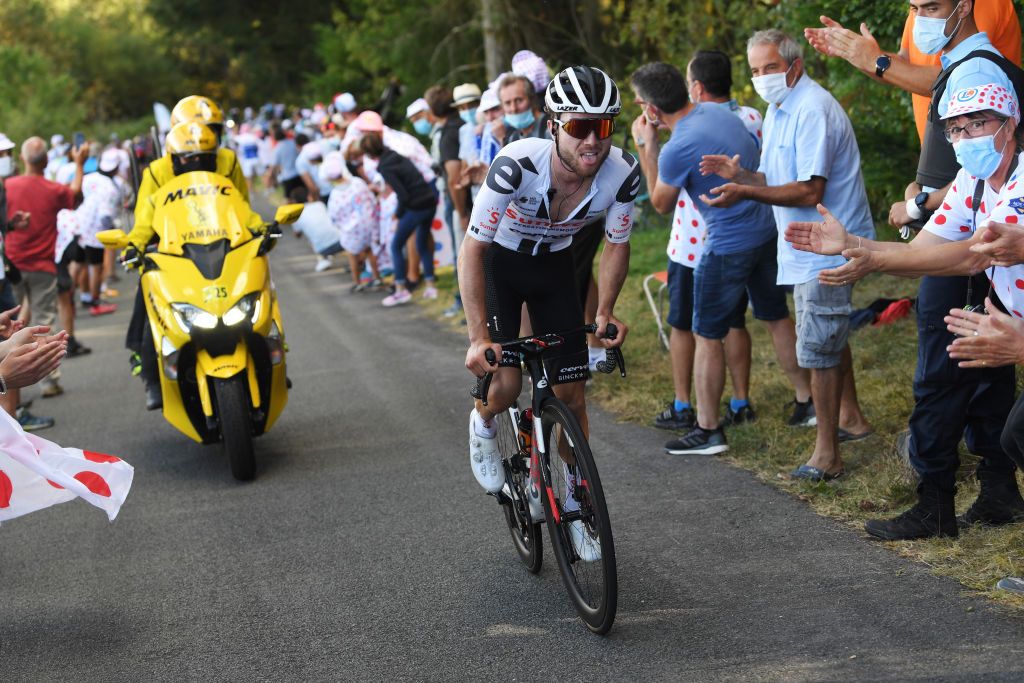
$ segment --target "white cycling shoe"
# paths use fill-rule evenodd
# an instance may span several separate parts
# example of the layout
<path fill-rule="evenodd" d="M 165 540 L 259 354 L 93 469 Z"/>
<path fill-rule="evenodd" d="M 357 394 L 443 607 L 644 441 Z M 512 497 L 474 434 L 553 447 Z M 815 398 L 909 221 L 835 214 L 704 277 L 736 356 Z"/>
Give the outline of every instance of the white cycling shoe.
<path fill-rule="evenodd" d="M 571 541 L 576 552 L 584 562 L 594 562 L 601 559 L 601 548 L 599 539 L 592 537 L 587 531 L 582 521 L 577 520 L 570 523 L 569 533 Z"/>
<path fill-rule="evenodd" d="M 496 438 L 485 438 L 478 435 L 475 430 L 473 416 L 475 411 L 471 411 L 469 422 L 469 444 L 471 468 L 478 483 L 489 493 L 495 493 L 501 490 L 505 482 L 504 470 L 497 447 Z"/>

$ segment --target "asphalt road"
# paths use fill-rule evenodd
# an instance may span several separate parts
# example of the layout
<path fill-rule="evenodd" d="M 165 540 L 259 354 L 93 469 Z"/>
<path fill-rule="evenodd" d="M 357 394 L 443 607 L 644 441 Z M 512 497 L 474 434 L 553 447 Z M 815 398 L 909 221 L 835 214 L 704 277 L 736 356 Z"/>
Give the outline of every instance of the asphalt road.
<path fill-rule="evenodd" d="M 592 443 L 600 465 L 616 539 L 620 584 L 619 617 L 608 637 L 593 636 L 576 620 L 548 547 L 542 572 L 534 577 L 520 567 L 497 504 L 478 489 L 468 468 L 466 438 L 469 377 L 461 365 L 465 342 L 411 308 L 384 310 L 378 294 L 349 295 L 349 277 L 336 270 L 314 275 L 306 244 L 288 238 L 272 256 L 289 345 L 290 403 L 276 428 L 257 441 L 258 476 L 251 484 L 234 482 L 219 447 L 194 444 L 144 408 L 141 384 L 130 376 L 122 340 L 130 309 L 130 278 L 125 280 L 118 313 L 99 319 L 80 318 L 79 338 L 94 349 L 91 356 L 66 361 L 63 398 L 36 400 L 34 409 L 59 421 L 43 435 L 61 443 L 121 455 L 137 468 L 134 487 L 116 522 L 77 500 L 0 526 L 0 679 L 7 681 L 91 680 L 370 680 L 1013 681 L 1024 680 L 1024 623 L 842 526 L 813 514 L 806 505 L 713 458 L 662 456 L 663 432 L 616 423 L 613 416 L 594 410 Z"/>

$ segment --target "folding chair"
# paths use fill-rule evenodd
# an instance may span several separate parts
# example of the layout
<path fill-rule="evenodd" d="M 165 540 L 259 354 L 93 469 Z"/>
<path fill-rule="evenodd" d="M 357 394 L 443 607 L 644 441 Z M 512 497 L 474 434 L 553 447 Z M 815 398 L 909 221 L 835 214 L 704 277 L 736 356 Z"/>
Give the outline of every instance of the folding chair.
<path fill-rule="evenodd" d="M 660 271 L 646 276 L 643 281 L 643 289 L 657 324 L 659 337 L 665 349 L 669 350 L 669 340 L 665 330 L 664 317 L 664 295 L 667 288 L 668 271 Z M 660 285 L 657 292 L 657 302 L 656 304 L 651 284 L 654 280 L 658 281 Z"/>

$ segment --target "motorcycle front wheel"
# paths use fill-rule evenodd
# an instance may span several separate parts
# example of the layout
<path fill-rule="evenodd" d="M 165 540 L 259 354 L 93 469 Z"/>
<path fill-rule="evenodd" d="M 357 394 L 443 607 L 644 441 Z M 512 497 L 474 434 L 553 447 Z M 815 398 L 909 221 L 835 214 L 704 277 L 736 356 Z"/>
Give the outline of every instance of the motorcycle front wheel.
<path fill-rule="evenodd" d="M 252 427 L 247 388 L 244 375 L 240 375 L 228 380 L 214 381 L 214 389 L 218 409 L 223 446 L 229 462 L 233 476 L 238 480 L 251 480 L 255 474 L 255 461 L 253 443 Z"/>

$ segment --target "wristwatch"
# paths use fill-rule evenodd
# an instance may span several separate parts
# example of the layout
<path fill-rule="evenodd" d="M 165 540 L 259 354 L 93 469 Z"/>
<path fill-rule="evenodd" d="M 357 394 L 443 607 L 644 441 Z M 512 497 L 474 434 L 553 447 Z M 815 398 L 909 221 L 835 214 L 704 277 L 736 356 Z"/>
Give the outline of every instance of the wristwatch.
<path fill-rule="evenodd" d="M 885 72 L 891 65 L 892 60 L 890 56 L 884 54 L 876 58 L 875 63 L 875 75 L 879 78 L 883 78 Z"/>
<path fill-rule="evenodd" d="M 924 192 L 922 191 L 915 196 L 914 202 L 923 214 L 921 215 L 928 215 L 933 212 L 930 212 L 925 206 L 930 196 L 928 192 Z"/>

